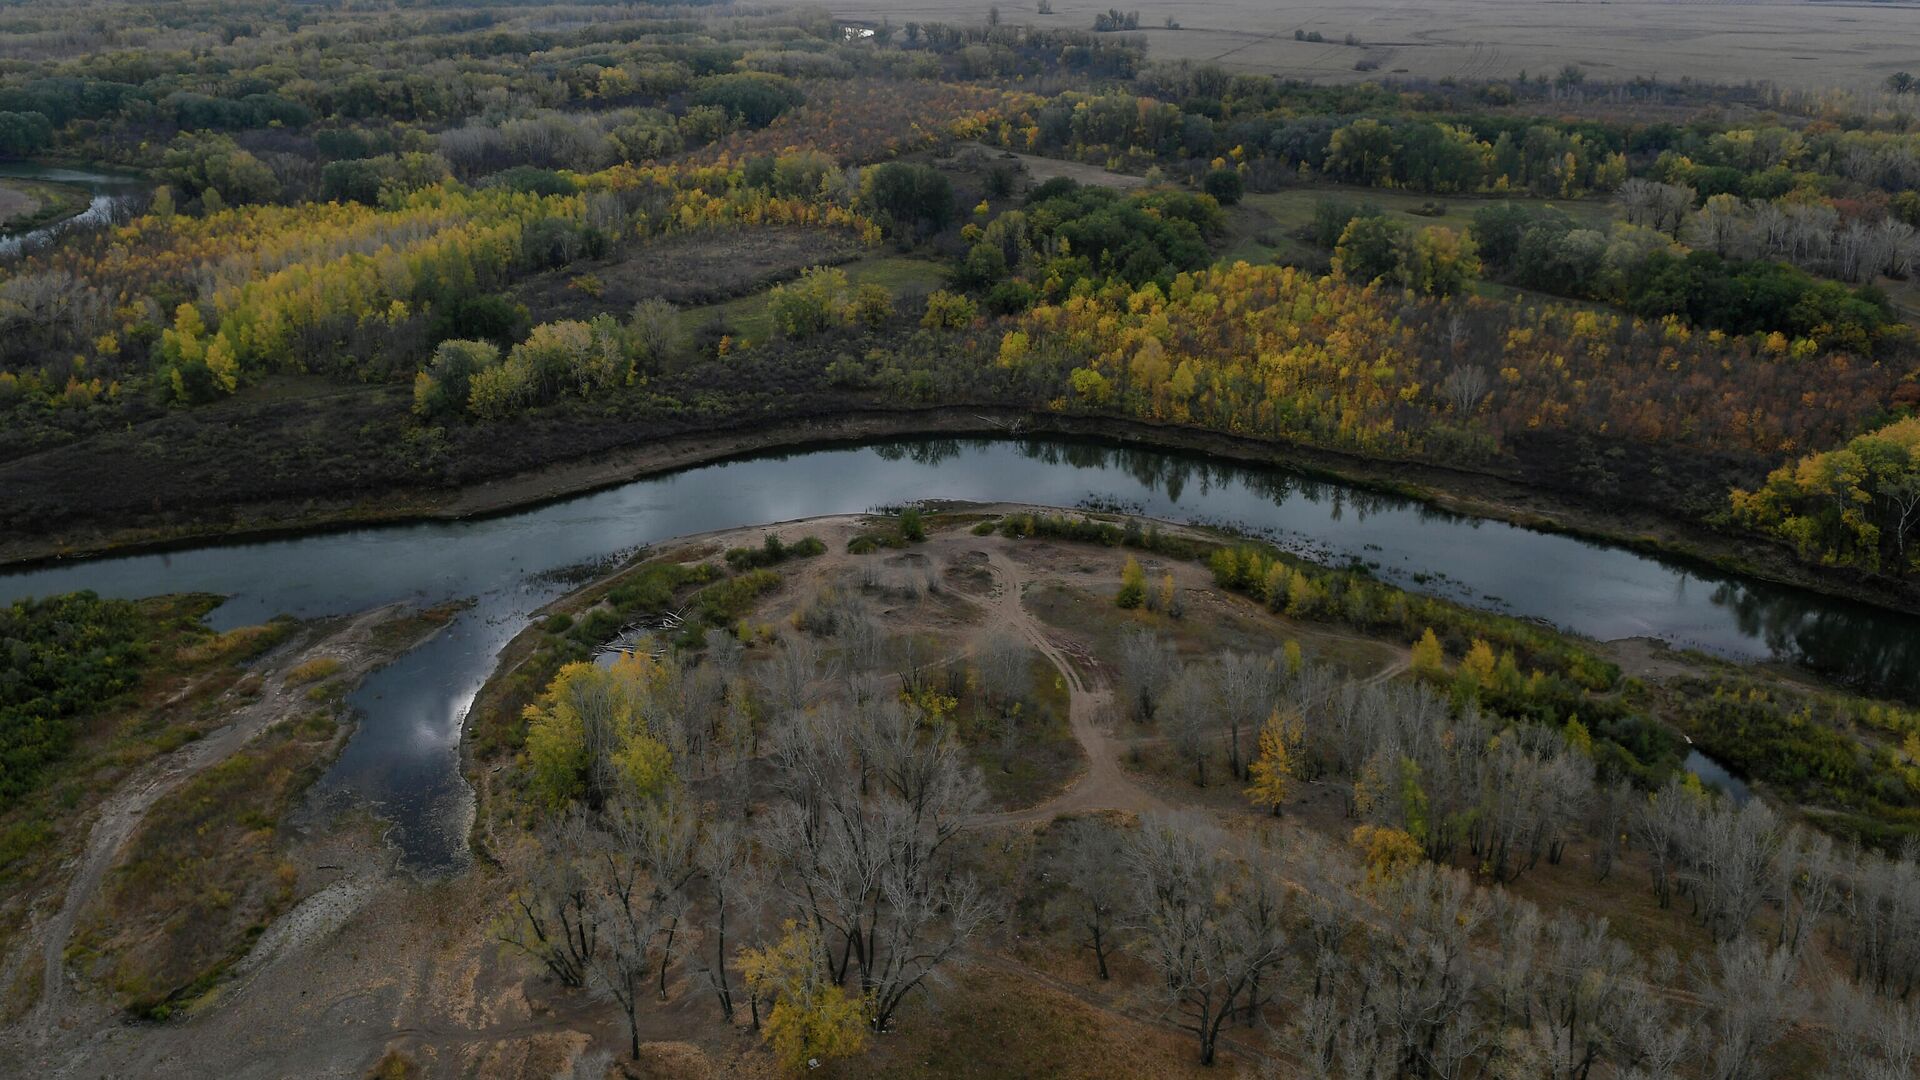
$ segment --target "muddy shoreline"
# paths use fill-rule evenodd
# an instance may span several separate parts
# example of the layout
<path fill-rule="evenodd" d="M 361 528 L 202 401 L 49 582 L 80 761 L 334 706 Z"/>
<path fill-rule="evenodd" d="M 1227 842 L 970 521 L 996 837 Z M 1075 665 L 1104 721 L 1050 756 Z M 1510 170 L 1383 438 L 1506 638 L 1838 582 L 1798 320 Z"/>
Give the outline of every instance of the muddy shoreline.
<path fill-rule="evenodd" d="M 1054 436 L 1096 441 L 1120 447 L 1197 454 L 1241 464 L 1269 466 L 1418 499 L 1443 510 L 1598 541 L 1716 571 L 1752 577 L 1904 612 L 1920 613 L 1920 591 L 1913 586 L 1831 568 L 1812 568 L 1797 561 L 1785 547 L 1754 536 L 1731 534 L 1641 508 L 1602 508 L 1488 472 L 1423 463 L 1389 462 L 1290 444 L 1135 421 L 988 407 L 949 406 L 914 409 L 860 410 L 757 427 L 677 436 L 453 489 L 396 490 L 358 500 L 259 504 L 232 508 L 228 520 L 0 540 L 0 570 L 23 570 L 79 558 L 157 552 L 220 543 L 268 540 L 372 526 L 483 518 L 518 512 L 645 478 L 735 459 L 901 438 Z"/>

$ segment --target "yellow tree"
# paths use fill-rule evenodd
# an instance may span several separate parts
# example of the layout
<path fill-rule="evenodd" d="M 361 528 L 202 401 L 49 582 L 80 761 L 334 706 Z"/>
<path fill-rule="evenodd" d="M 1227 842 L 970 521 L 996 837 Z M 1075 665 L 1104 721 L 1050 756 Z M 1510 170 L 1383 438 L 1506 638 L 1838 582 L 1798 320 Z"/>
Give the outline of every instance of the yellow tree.
<path fill-rule="evenodd" d="M 773 1004 L 762 1032 L 783 1070 L 793 1074 L 803 1073 L 824 1059 L 858 1054 L 867 1044 L 868 1030 L 862 1001 L 825 977 L 818 935 L 787 919 L 780 940 L 762 949 L 743 948 L 739 954 L 739 967 L 755 1000 L 771 1000 Z"/>
<path fill-rule="evenodd" d="M 1274 816 L 1280 816 L 1282 805 L 1289 795 L 1298 766 L 1297 757 L 1301 740 L 1297 717 L 1285 717 L 1276 709 L 1261 730 L 1258 741 L 1258 755 L 1250 767 L 1252 783 L 1244 792 L 1255 805 L 1270 805 Z"/>
<path fill-rule="evenodd" d="M 1124 609 L 1132 609 L 1140 607 L 1146 599 L 1146 580 L 1145 573 L 1140 563 L 1134 558 L 1129 556 L 1122 570 L 1122 585 L 1116 597 L 1117 606 Z"/>
<path fill-rule="evenodd" d="M 1428 627 L 1412 648 L 1410 664 L 1414 672 L 1423 675 L 1436 676 L 1444 674 L 1444 652 L 1432 629 Z"/>
<path fill-rule="evenodd" d="M 605 669 L 587 661 L 564 665 L 540 699 L 524 711 L 528 726 L 526 745 L 534 789 L 556 808 L 580 797 L 596 807 L 622 794 L 652 799 L 672 783 L 672 757 L 665 743 L 653 733 L 648 717 L 664 673 L 656 663 L 643 656 L 627 656 Z"/>
<path fill-rule="evenodd" d="M 1383 826 L 1361 825 L 1353 831 L 1351 840 L 1362 851 L 1366 864 L 1365 886 L 1369 889 L 1376 889 L 1396 882 L 1423 860 L 1423 852 L 1419 841 L 1405 830 Z"/>

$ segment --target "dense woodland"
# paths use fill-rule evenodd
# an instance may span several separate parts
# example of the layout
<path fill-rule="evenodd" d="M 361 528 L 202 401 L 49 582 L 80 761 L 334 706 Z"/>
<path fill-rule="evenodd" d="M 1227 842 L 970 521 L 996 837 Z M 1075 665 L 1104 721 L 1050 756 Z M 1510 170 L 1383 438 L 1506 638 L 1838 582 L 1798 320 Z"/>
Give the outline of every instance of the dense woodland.
<path fill-rule="evenodd" d="M 465 439 L 459 431 L 578 400 L 675 429 L 763 416 L 747 350 L 819 382 L 793 413 L 868 399 L 901 348 L 931 348 L 965 360 L 938 394 L 1040 409 L 1113 412 L 1263 439 L 1538 475 L 1519 433 L 1649 447 L 1691 476 L 1663 508 L 1731 526 L 1777 531 L 1813 561 L 1905 575 L 1914 521 L 1898 494 L 1914 473 L 1900 439 L 1846 523 L 1725 500 L 1798 455 L 1825 452 L 1911 411 L 1916 391 L 1912 332 L 1876 282 L 1905 280 L 1917 250 L 1911 103 L 1646 84 L 1600 88 L 1575 71 L 1475 85 L 1329 88 L 1152 62 L 1134 40 L 1015 27 L 885 26 L 865 38 L 815 16 L 569 7 L 569 26 L 539 16 L 559 8 L 488 8 L 454 13 L 101 6 L 110 34 L 38 36 L 24 11 L 7 27 L 14 43 L 37 42 L 0 87 L 16 156 L 39 154 L 147 169 L 151 204 L 112 228 L 66 236 L 16 259 L 0 282 L 0 406 L 12 411 L 1 452 L 15 458 L 113 433 L 296 376 L 413 389 L 411 416 L 381 413 L 395 464 L 417 468 Z M 767 299 L 778 333 L 754 342 L 721 322 L 690 332 L 666 301 L 551 321 L 513 288 L 530 274 L 556 276 L 586 299 L 603 277 L 671 238 L 791 228 L 948 259 L 951 289 L 928 306 L 824 274 Z M 1234 236 L 1236 203 L 1304 183 L 1475 196 L 1485 200 L 1466 226 L 1407 227 L 1362 200 L 1324 199 L 1305 236 L 1327 262 L 1293 269 L 1208 267 Z M 974 155 L 959 172 L 926 156 L 969 138 L 1145 172 L 1146 189 L 1022 185 L 1018 170 Z M 1475 295 L 1483 278 L 1600 306 L 1558 307 Z M 285 495 L 324 494 L 333 462 L 288 462 Z M 1501 196 L 1618 203 L 1609 224 Z M 58 526 L 28 476 L 15 528 Z M 831 364 L 786 356 L 820 334 L 839 339 Z"/>

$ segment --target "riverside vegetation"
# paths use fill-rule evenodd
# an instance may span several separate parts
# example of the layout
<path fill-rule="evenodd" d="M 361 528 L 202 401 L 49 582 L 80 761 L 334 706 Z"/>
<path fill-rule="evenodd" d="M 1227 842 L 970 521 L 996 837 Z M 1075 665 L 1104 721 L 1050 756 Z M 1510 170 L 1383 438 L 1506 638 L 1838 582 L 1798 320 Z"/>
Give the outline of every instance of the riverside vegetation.
<path fill-rule="evenodd" d="M 1110 511 L 930 504 L 675 541 L 580 570 L 451 708 L 477 858 L 432 882 L 394 871 L 378 824 L 309 794 L 354 734 L 360 681 L 458 617 L 458 604 L 209 630 L 221 597 L 38 596 L 0 609 L 0 1051 L 51 1070 L 228 1072 L 265 1031 L 262 1067 L 330 1075 L 1187 1075 L 1375 1077 L 1912 1077 L 1920 1065 L 1920 711 L 1788 668 L 1572 635 L 1234 533 Z M 1082 30 L 996 8 L 981 23 L 843 22 L 818 9 L 534 2 L 415 5 L 90 1 L 0 13 L 0 158 L 109 166 L 147 180 L 107 223 L 47 232 L 0 261 L 0 535 L 9 558 L 509 505 L 641 470 L 849 430 L 1067 430 L 1317 466 L 1698 555 L 1909 609 L 1920 603 L 1920 97 L 1910 76 L 1834 92 L 1558 73 L 1315 81 L 1164 58 L 1136 12 L 1107 11 Z"/>

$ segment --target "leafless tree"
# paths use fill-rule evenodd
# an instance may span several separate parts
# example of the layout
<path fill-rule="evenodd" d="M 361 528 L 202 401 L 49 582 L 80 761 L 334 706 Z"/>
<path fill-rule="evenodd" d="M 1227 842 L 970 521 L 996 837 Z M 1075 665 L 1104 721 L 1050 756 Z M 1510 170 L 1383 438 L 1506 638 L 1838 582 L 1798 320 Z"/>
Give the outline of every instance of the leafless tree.
<path fill-rule="evenodd" d="M 995 914 L 994 906 L 969 876 L 957 872 L 946 854 L 947 846 L 984 800 L 978 777 L 949 733 L 924 731 L 914 718 L 890 703 L 824 722 L 810 716 L 796 718 L 775 749 L 776 787 L 787 799 L 773 810 L 763 839 L 779 859 L 779 883 L 794 908 L 815 927 L 828 947 L 829 976 L 840 982 L 856 971 L 876 1031 L 886 1029 L 905 1000 L 962 950 Z M 865 764 L 850 774 L 846 762 L 857 755 Z"/>
<path fill-rule="evenodd" d="M 728 963 L 743 941 L 750 939 L 763 897 L 764 884 L 758 867 L 752 857 L 748 836 L 737 822 L 719 821 L 707 825 L 695 854 L 695 866 L 705 886 L 706 899 L 700 931 L 704 946 L 699 974 L 716 995 L 724 1019 L 730 1023 L 734 1020 L 736 1004 L 735 988 L 728 971 Z"/>
<path fill-rule="evenodd" d="M 1180 664 L 1172 643 L 1154 633 L 1144 630 L 1134 630 L 1122 635 L 1119 647 L 1118 679 L 1120 692 L 1118 697 L 1130 715 L 1139 720 L 1148 720 L 1153 717 L 1160 698 L 1179 673 Z"/>
<path fill-rule="evenodd" d="M 974 657 L 981 690 L 989 705 L 1005 714 L 1031 690 L 1033 651 L 1016 636 L 1005 632 L 996 632 L 988 637 Z"/>
<path fill-rule="evenodd" d="M 1623 1080 L 1676 1080 L 1684 1066 L 1697 1058 L 1698 1031 L 1689 1017 L 1678 1017 L 1654 985 L 1668 983 L 1678 966 L 1670 951 L 1662 951 L 1648 982 L 1633 986 L 1614 1017 L 1613 1043 L 1617 1059 L 1622 1063 L 1618 1071 Z"/>
<path fill-rule="evenodd" d="M 1695 980 L 1707 1011 L 1705 1076 L 1715 1080 L 1759 1080 L 1771 1074 L 1772 1059 L 1767 1050 L 1784 1034 L 1784 1021 L 1796 1011 L 1800 997 L 1794 985 L 1795 964 L 1786 950 L 1771 950 L 1750 938 L 1723 943 L 1716 952 L 1719 978 L 1710 978 L 1696 957 Z"/>
<path fill-rule="evenodd" d="M 1842 909 L 1854 980 L 1881 993 L 1906 997 L 1920 981 L 1920 867 L 1906 857 L 1891 859 L 1863 853 L 1847 871 Z"/>
<path fill-rule="evenodd" d="M 561 984 L 576 988 L 585 986 L 598 939 L 595 884 L 580 863 L 597 844 L 584 814 L 576 808 L 557 821 L 547 820 L 535 829 L 533 843 L 511 853 L 506 861 L 507 870 L 518 883 L 512 901 L 514 913 L 501 934 L 501 941 L 537 959 Z"/>
<path fill-rule="evenodd" d="M 1137 888 L 1136 906 L 1143 958 L 1155 969 L 1171 1010 L 1199 1038 L 1201 1064 L 1213 1064 L 1221 1031 L 1235 1014 L 1262 1005 L 1260 977 L 1280 961 L 1284 938 L 1268 909 L 1278 895 L 1261 867 L 1227 855 L 1225 840 L 1212 825 L 1196 815 L 1149 816 L 1129 844 L 1128 866 Z"/>
<path fill-rule="evenodd" d="M 1472 948 L 1473 937 L 1495 911 L 1492 896 L 1472 883 L 1464 873 L 1425 862 L 1390 885 L 1381 900 L 1383 909 L 1397 913 L 1398 919 L 1369 927 L 1366 961 L 1361 976 L 1388 1047 L 1392 1068 L 1402 1075 L 1458 1076 L 1466 1062 L 1485 1050 L 1493 1032 L 1478 1006 L 1479 969 Z"/>
<path fill-rule="evenodd" d="M 1065 887 L 1062 901 L 1082 933 L 1082 944 L 1094 954 L 1099 979 L 1109 979 L 1108 958 L 1118 945 L 1116 923 L 1124 907 L 1130 885 L 1125 872 L 1126 849 L 1120 832 L 1099 819 L 1083 818 L 1056 824 L 1062 838 L 1057 865 Z"/>
<path fill-rule="evenodd" d="M 1625 781 L 1617 781 L 1611 785 L 1596 786 L 1590 806 L 1587 830 L 1595 840 L 1592 857 L 1592 867 L 1596 882 L 1604 882 L 1610 877 L 1619 853 L 1620 842 L 1639 797 Z"/>
<path fill-rule="evenodd" d="M 1546 925 L 1545 948 L 1536 971 L 1535 992 L 1539 1012 L 1535 1027 L 1544 1037 L 1538 1041 L 1548 1050 L 1546 1075 L 1558 1080 L 1585 1080 L 1600 1061 L 1622 1059 L 1614 1043 L 1645 974 L 1631 950 L 1610 933 L 1606 920 L 1576 917 L 1563 912 Z"/>
<path fill-rule="evenodd" d="M 1753 800 L 1731 812 L 1708 804 L 1696 814 L 1682 847 L 1687 859 L 1686 871 L 1698 911 L 1717 941 L 1728 941 L 1743 932 L 1768 895 L 1785 832 L 1775 813 L 1759 800 Z"/>
<path fill-rule="evenodd" d="M 1228 726 L 1228 767 L 1236 778 L 1247 780 L 1249 760 L 1242 750 L 1242 733 L 1254 734 L 1276 708 L 1285 670 L 1275 657 L 1229 651 L 1221 656 L 1210 672 L 1218 717 Z"/>
<path fill-rule="evenodd" d="M 1837 909 L 1840 895 L 1839 871 L 1832 838 L 1827 834 L 1800 827 L 1788 829 L 1786 840 L 1775 861 L 1776 881 L 1770 892 L 1781 910 L 1776 944 L 1798 957 L 1812 938 L 1820 920 Z"/>
<path fill-rule="evenodd" d="M 1486 397 L 1491 387 L 1491 381 L 1484 367 L 1468 364 L 1454 368 L 1441 383 L 1441 391 L 1458 416 L 1465 417 L 1471 415 Z"/>
<path fill-rule="evenodd" d="M 638 1011 L 650 983 L 664 988 L 665 974 L 683 943 L 679 932 L 687 905 L 686 886 L 693 875 L 694 824 L 690 812 L 672 801 L 612 809 L 593 855 L 594 915 L 599 940 L 587 969 L 589 990 L 618 1004 L 628 1024 L 631 1057 L 639 1054 Z"/>
<path fill-rule="evenodd" d="M 781 647 L 757 668 L 756 681 L 762 698 L 777 716 L 802 711 L 817 700 L 823 685 L 829 678 L 818 647 L 811 639 L 800 635 L 790 635 L 782 639 Z"/>
<path fill-rule="evenodd" d="M 1651 883 L 1660 907 L 1670 906 L 1678 868 L 1681 845 L 1693 814 L 1692 794 L 1676 779 L 1639 806 L 1632 822 L 1633 830 L 1641 848 L 1648 855 Z"/>
<path fill-rule="evenodd" d="M 1159 723 L 1181 758 L 1193 766 L 1197 786 L 1206 787 L 1206 760 L 1211 740 L 1217 729 L 1218 717 L 1205 669 L 1197 667 L 1184 671 L 1164 695 L 1158 713 Z"/>
<path fill-rule="evenodd" d="M 1853 986 L 1837 983 L 1827 988 L 1824 997 L 1826 1064 L 1824 1076 L 1828 1080 L 1912 1080 L 1920 1063 L 1920 1014 L 1910 1002 L 1877 998 Z"/>

